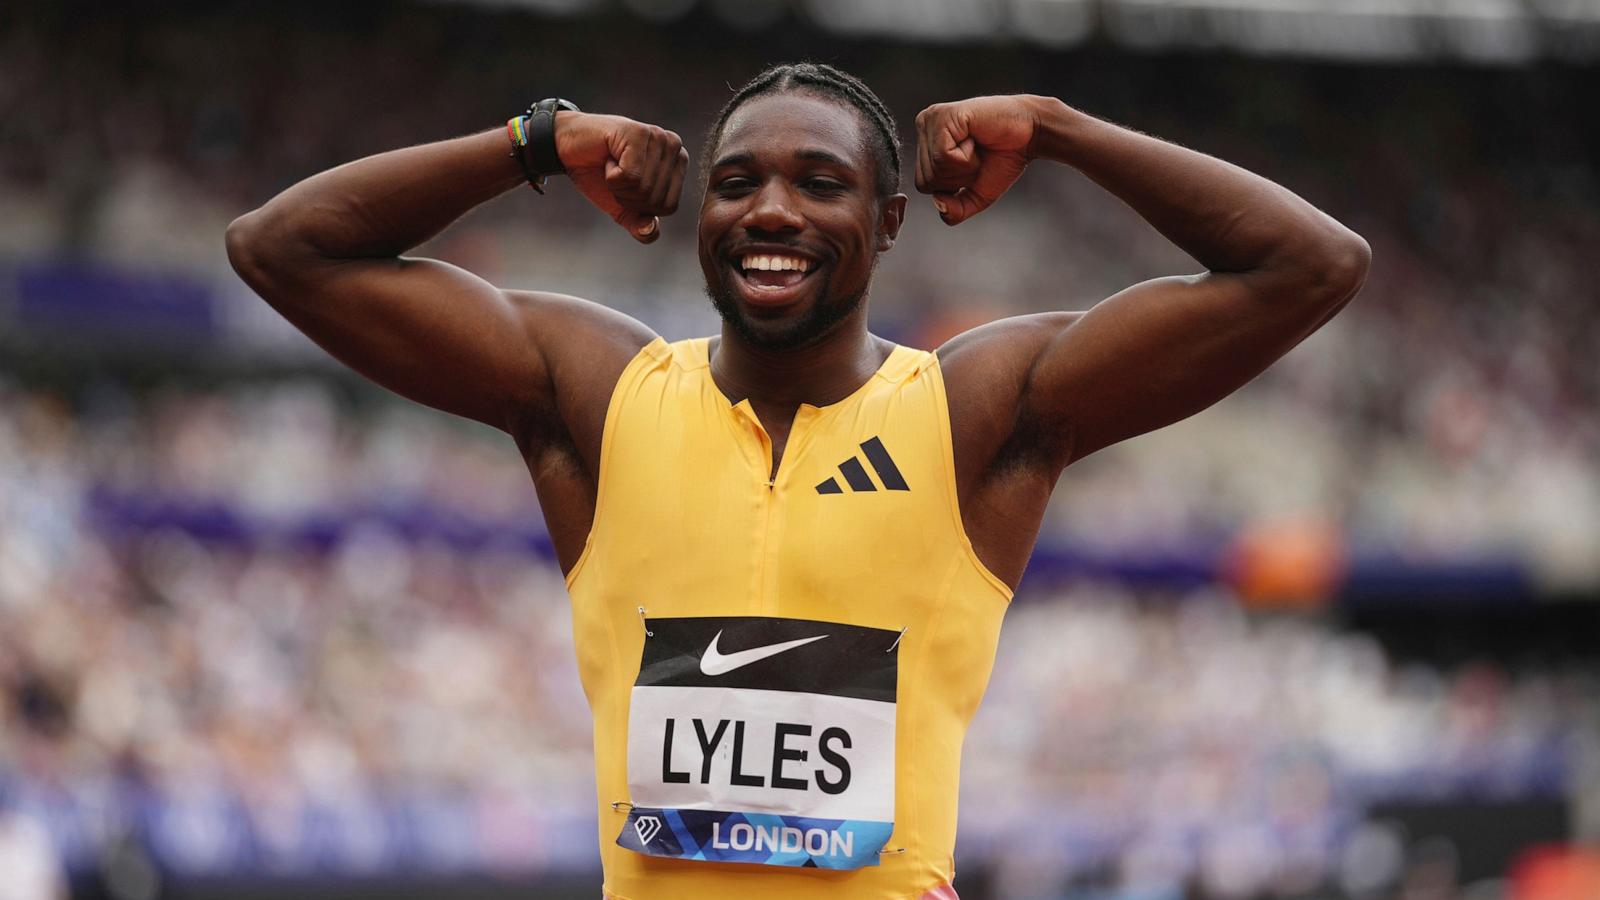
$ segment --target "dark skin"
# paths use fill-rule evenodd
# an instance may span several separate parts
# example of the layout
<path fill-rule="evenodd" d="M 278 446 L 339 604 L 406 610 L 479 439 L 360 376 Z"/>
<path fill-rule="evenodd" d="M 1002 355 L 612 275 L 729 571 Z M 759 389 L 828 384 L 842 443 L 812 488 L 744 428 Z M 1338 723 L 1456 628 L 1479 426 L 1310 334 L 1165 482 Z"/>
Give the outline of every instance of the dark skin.
<path fill-rule="evenodd" d="M 1094 119 L 1052 98 L 1009 95 L 933 105 L 918 116 L 915 182 L 953 226 L 985 210 L 1036 160 L 1071 165 L 1121 199 L 1206 268 L 1203 274 L 1154 279 L 1131 287 L 1084 311 L 1003 319 L 956 337 L 938 350 L 947 385 L 962 520 L 982 562 L 1014 588 L 1030 555 L 1050 492 L 1065 467 L 1100 448 L 1188 417 L 1238 389 L 1337 313 L 1359 290 L 1371 257 L 1365 241 L 1292 193 L 1228 163 Z M 563 571 L 575 564 L 593 521 L 601 436 L 609 396 L 624 366 L 655 334 L 636 320 L 595 303 L 550 293 L 500 289 L 455 266 L 402 256 L 475 206 L 524 182 L 501 129 L 381 154 L 310 177 L 229 226 L 228 251 L 236 270 L 268 302 L 338 359 L 405 397 L 506 430 L 516 440 L 533 477 Z M 873 375 L 893 346 L 868 332 L 865 295 L 876 259 L 898 239 L 908 198 L 877 190 L 870 127 L 853 108 L 832 98 L 801 92 L 756 97 L 734 112 L 717 147 L 699 218 L 699 255 L 711 288 L 722 287 L 736 317 L 712 343 L 712 378 L 731 400 L 748 398 L 772 439 L 775 472 L 797 407 L 841 401 Z M 577 190 L 644 244 L 659 237 L 659 219 L 678 207 L 688 161 L 677 134 L 619 117 L 564 112 L 557 116 L 557 148 Z M 741 279 L 735 264 L 744 251 L 802 254 L 812 266 L 798 286 L 765 294 Z M 839 316 L 800 347 L 784 343 L 823 313 Z"/>

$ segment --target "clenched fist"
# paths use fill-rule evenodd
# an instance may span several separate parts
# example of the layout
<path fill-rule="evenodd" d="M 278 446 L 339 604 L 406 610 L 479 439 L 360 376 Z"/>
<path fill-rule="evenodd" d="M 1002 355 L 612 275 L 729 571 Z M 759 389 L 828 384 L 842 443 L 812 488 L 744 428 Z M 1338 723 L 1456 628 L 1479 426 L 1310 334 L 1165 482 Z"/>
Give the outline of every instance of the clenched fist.
<path fill-rule="evenodd" d="M 565 111 L 556 114 L 554 131 L 557 154 L 577 190 L 642 243 L 652 243 L 660 236 L 659 217 L 674 213 L 678 206 L 689 158 L 678 133 L 618 116 Z"/>
<path fill-rule="evenodd" d="M 1016 180 L 1033 157 L 1031 151 L 1037 123 L 1035 98 L 1020 96 L 988 96 L 930 106 L 917 115 L 918 155 L 915 182 L 918 191 L 930 194 L 945 223 L 956 226 L 994 203 Z"/>

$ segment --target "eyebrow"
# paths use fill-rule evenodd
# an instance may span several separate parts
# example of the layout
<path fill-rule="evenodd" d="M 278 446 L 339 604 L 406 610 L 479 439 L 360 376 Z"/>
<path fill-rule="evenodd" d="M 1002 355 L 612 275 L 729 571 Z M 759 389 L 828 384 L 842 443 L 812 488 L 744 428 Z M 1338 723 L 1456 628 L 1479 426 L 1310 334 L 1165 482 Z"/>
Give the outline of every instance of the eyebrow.
<path fill-rule="evenodd" d="M 796 151 L 795 158 L 803 160 L 825 162 L 849 168 L 850 163 L 837 155 L 826 150 L 809 148 Z"/>
<path fill-rule="evenodd" d="M 748 164 L 754 160 L 754 154 L 747 152 L 741 152 L 722 157 L 713 164 L 712 168 L 721 168 L 727 166 Z"/>
<path fill-rule="evenodd" d="M 817 148 L 806 148 L 795 151 L 794 159 L 829 163 L 844 167 L 850 167 L 850 162 L 829 151 Z M 713 165 L 713 169 L 752 163 L 756 157 L 750 152 L 739 152 L 719 158 Z"/>

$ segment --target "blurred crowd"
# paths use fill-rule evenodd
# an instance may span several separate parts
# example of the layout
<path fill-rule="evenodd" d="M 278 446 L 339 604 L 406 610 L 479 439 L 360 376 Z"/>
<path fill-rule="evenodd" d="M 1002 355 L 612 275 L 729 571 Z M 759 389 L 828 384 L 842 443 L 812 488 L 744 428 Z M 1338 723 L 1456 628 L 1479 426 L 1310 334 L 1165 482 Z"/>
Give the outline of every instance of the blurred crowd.
<path fill-rule="evenodd" d="M 1059 896 L 1063 884 L 1111 883 L 1129 893 L 1189 883 L 1207 897 L 1413 896 L 1401 887 L 1416 850 L 1367 813 L 1380 802 L 1581 796 L 1583 763 L 1596 750 L 1594 675 L 1533 672 L 1514 676 L 1488 663 L 1448 670 L 1392 661 L 1369 636 L 1336 631 L 1311 618 L 1247 618 L 1229 593 L 1210 589 L 1156 598 L 1113 585 L 1077 585 L 1016 606 L 1007 616 L 999 663 L 964 756 L 962 821 L 968 852 L 981 848 L 999 860 L 999 897 Z"/>
<path fill-rule="evenodd" d="M 231 871 L 375 871 L 386 865 L 538 869 L 543 854 L 592 854 L 592 827 L 570 828 L 570 819 L 593 820 L 588 715 L 577 683 L 561 574 L 538 557 L 513 549 L 484 548 L 469 557 L 448 546 L 410 542 L 378 525 L 344 536 L 332 554 L 264 532 L 228 539 L 181 522 L 122 530 L 105 521 L 96 495 L 130 486 L 180 507 L 224 468 L 279 477 L 296 470 L 307 442 L 319 449 L 316 423 L 302 419 L 270 436 L 225 428 L 243 407 L 203 396 L 162 403 L 145 415 L 78 416 L 42 397 L 8 392 L 0 402 L 0 772 L 14 802 L 49 824 L 67 862 L 88 865 L 125 833 L 139 835 L 164 864 L 193 875 Z M 412 497 L 449 478 L 454 509 L 469 509 L 476 490 L 531 496 L 525 475 L 473 460 L 476 442 L 394 422 L 353 429 L 352 460 L 324 459 L 362 490 Z M 277 399 L 258 406 L 282 427 L 308 407 L 292 390 L 279 389 Z M 288 483 L 257 486 L 278 503 L 294 495 Z M 384 443 L 407 449 L 395 468 L 381 464 Z M 283 506 L 248 505 L 253 521 L 266 522 Z M 395 840 L 396 818 L 415 834 Z M 313 486 L 327 477 L 305 468 Z M 544 841 L 545 827 L 564 836 Z"/>
<path fill-rule="evenodd" d="M 576 678 L 564 588 L 554 565 L 520 541 L 464 540 L 451 522 L 491 521 L 518 535 L 538 508 L 514 453 L 487 434 L 405 408 L 347 409 L 314 383 L 134 396 L 99 395 L 79 405 L 14 386 L 0 394 L 0 805 L 27 813 L 72 872 L 94 871 L 115 847 L 138 846 L 160 871 L 188 877 L 235 872 L 266 874 L 576 870 L 593 864 L 592 758 L 586 705 Z M 1407 875 L 1405 842 L 1366 821 L 1377 801 L 1528 800 L 1576 803 L 1592 793 L 1600 692 L 1593 671 L 1395 664 L 1371 638 L 1339 631 L 1315 616 L 1249 616 L 1224 588 L 1149 593 L 1106 582 L 1024 592 L 1009 615 L 988 698 L 971 732 L 963 778 L 963 865 L 995 872 L 997 897 L 1056 896 L 1069 885 L 1176 888 L 1199 882 L 1210 897 L 1296 896 L 1317 886 L 1396 884 Z"/>

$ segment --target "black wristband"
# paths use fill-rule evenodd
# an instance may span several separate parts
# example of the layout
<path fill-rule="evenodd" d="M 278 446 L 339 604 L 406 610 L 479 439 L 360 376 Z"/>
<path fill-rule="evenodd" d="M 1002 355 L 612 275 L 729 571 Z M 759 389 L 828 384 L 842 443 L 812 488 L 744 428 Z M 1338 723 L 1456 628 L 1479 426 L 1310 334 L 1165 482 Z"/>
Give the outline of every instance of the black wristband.
<path fill-rule="evenodd" d="M 580 111 L 576 105 L 563 99 L 549 98 L 531 105 L 523 119 L 528 142 L 520 150 L 518 158 L 530 183 L 539 186 L 549 175 L 562 174 L 566 171 L 557 151 L 554 126 L 556 113 L 562 110 L 575 112 Z"/>

